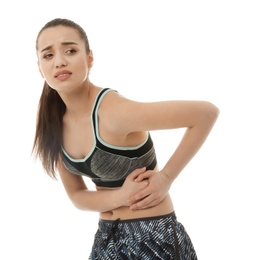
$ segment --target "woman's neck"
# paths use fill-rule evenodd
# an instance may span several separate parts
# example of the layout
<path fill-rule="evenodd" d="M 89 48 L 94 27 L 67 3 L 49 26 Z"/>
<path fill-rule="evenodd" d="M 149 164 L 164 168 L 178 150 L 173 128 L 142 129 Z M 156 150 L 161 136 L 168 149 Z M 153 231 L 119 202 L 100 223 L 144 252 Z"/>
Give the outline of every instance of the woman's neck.
<path fill-rule="evenodd" d="M 67 93 L 60 95 L 61 97 L 66 106 L 66 111 L 65 115 L 68 117 L 73 119 L 74 120 L 78 120 L 81 116 L 81 118 L 85 116 L 90 116 L 93 106 L 95 98 L 98 92 L 98 87 L 94 86 L 91 82 L 88 82 L 88 84 L 86 84 L 75 91 L 76 92 L 65 94 Z"/>

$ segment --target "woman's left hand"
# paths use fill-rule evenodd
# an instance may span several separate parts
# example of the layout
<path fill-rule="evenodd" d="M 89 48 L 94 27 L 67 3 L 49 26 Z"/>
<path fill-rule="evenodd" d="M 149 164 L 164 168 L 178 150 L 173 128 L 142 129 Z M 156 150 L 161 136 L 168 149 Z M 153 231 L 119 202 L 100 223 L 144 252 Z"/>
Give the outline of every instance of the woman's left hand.
<path fill-rule="evenodd" d="M 161 202 L 165 197 L 167 194 L 172 183 L 171 182 L 166 174 L 161 171 L 153 171 L 149 170 L 141 174 L 133 181 L 138 182 L 139 182 L 145 179 L 147 179 L 149 183 L 147 187 L 133 196 L 128 199 L 131 211 L 132 210 L 144 209 L 149 208 L 155 206 Z"/>

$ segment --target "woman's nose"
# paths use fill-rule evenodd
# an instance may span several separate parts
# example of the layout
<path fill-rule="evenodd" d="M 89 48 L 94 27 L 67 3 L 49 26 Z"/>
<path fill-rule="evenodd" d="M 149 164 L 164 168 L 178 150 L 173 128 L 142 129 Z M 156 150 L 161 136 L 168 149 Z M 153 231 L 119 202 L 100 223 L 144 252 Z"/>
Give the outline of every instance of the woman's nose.
<path fill-rule="evenodd" d="M 55 59 L 55 64 L 56 68 L 66 67 L 67 66 L 67 62 L 65 58 L 59 55 L 59 57 L 58 55 Z"/>

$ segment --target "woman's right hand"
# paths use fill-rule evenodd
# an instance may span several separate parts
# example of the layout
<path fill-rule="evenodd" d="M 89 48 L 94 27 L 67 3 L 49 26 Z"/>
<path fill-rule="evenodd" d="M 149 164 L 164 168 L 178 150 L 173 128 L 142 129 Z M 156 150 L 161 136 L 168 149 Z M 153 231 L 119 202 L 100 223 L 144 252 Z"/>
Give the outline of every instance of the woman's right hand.
<path fill-rule="evenodd" d="M 143 168 L 135 169 L 133 172 L 128 175 L 125 181 L 122 186 L 118 191 L 118 193 L 117 195 L 120 201 L 120 203 L 119 204 L 123 206 L 130 206 L 130 204 L 128 201 L 128 199 L 132 196 L 136 194 L 147 187 L 149 183 L 146 179 L 139 182 L 135 182 L 134 180 L 141 174 L 147 171 L 145 167 Z"/>

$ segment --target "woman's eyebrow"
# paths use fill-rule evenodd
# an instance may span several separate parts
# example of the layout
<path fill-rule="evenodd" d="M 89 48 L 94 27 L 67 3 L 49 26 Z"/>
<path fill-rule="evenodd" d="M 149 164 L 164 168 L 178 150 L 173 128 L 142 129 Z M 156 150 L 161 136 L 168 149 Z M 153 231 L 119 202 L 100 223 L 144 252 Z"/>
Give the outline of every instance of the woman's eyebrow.
<path fill-rule="evenodd" d="M 63 42 L 60 44 L 64 46 L 69 45 L 79 45 L 75 42 Z M 50 45 L 45 48 L 41 50 L 41 53 L 50 49 L 54 46 L 52 45 Z"/>

